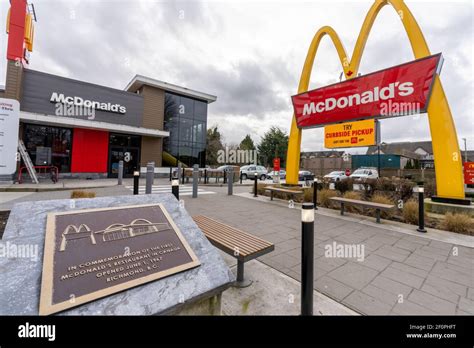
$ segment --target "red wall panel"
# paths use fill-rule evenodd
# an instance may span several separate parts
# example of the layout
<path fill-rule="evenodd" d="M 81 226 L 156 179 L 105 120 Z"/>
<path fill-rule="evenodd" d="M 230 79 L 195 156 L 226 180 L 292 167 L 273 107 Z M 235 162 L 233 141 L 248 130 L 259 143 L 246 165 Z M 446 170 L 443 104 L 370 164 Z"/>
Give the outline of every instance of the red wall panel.
<path fill-rule="evenodd" d="M 71 173 L 107 173 L 108 153 L 109 137 L 109 133 L 105 131 L 100 131 L 87 129 L 75 128 L 73 133 L 72 156 Z"/>

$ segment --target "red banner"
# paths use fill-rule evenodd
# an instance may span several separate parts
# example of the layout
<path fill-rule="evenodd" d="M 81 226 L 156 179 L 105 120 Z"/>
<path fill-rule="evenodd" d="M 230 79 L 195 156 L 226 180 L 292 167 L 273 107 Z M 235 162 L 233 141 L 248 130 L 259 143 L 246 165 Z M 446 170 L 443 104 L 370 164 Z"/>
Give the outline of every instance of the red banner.
<path fill-rule="evenodd" d="M 317 127 L 329 124 L 372 118 L 381 118 L 402 116 L 426 112 L 431 89 L 435 74 L 439 73 L 438 69 L 441 65 L 441 53 L 431 56 L 348 80 L 343 82 L 327 86 L 293 96 L 292 100 L 298 128 Z"/>

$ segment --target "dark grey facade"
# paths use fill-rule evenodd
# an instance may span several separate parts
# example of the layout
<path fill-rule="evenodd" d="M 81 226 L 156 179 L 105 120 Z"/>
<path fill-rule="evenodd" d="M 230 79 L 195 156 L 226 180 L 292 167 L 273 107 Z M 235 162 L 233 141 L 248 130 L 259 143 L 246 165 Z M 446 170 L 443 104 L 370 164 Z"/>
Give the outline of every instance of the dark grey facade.
<path fill-rule="evenodd" d="M 95 117 L 93 121 L 141 127 L 142 125 L 144 103 L 141 95 L 84 82 L 66 78 L 32 70 L 24 69 L 23 74 L 22 94 L 20 100 L 20 107 L 22 111 L 37 113 L 47 115 L 56 115 L 57 108 L 56 103 L 51 101 L 53 93 L 61 94 L 67 97 L 79 97 L 85 100 L 89 100 L 103 103 L 118 104 L 127 108 L 125 113 L 106 111 L 95 109 Z"/>

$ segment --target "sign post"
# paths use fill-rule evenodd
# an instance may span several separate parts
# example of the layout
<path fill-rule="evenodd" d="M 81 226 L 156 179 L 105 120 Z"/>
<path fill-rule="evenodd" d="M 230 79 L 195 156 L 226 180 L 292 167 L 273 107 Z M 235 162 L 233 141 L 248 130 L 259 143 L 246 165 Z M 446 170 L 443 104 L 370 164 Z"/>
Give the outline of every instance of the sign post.
<path fill-rule="evenodd" d="M 17 154 L 19 126 L 19 114 L 20 106 L 18 101 L 13 99 L 0 98 L 0 175 L 13 175 L 16 171 L 17 159 L 18 155 Z"/>
<path fill-rule="evenodd" d="M 281 170 L 280 163 L 280 158 L 278 157 L 273 159 L 273 172 L 274 170 L 273 181 L 275 183 L 280 183 L 280 168 Z"/>

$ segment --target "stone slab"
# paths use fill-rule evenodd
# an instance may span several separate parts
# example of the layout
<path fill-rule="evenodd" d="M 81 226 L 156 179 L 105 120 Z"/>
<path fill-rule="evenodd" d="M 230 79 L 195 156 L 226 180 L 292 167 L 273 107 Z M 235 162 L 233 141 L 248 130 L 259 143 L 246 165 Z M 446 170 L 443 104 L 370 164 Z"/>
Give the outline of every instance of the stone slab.
<path fill-rule="evenodd" d="M 213 297 L 229 287 L 235 278 L 216 248 L 212 246 L 184 208 L 180 207 L 175 197 L 170 193 L 145 195 L 105 197 L 91 199 L 65 200 L 56 200 L 18 203 L 12 209 L 2 243 L 10 242 L 19 245 L 37 246 L 38 256 L 36 260 L 29 258 L 0 258 L 0 315 L 38 315 L 45 228 L 47 213 L 57 211 L 124 206 L 139 204 L 162 203 L 201 262 L 199 267 L 111 295 L 63 312 L 62 315 L 137 315 L 170 314 L 176 311 L 182 311 L 184 306 Z"/>

